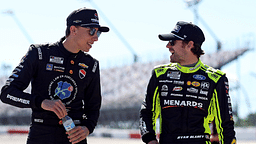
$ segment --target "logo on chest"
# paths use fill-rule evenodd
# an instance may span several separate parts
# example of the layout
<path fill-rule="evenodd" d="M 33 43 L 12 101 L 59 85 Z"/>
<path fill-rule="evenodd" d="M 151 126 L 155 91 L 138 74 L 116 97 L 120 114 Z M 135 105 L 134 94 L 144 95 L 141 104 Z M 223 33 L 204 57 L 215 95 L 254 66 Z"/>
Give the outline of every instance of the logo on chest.
<path fill-rule="evenodd" d="M 59 64 L 63 64 L 64 60 L 65 59 L 61 57 L 51 56 L 50 57 L 49 63 L 50 62 Z"/>
<path fill-rule="evenodd" d="M 171 71 L 167 72 L 167 77 L 169 77 L 171 79 L 180 79 L 181 73 L 180 71 Z"/>
<path fill-rule="evenodd" d="M 49 95 L 52 100 L 55 99 L 60 99 L 64 104 L 69 105 L 76 97 L 76 96 L 78 89 L 77 85 L 74 79 L 67 75 L 60 75 L 53 79 L 49 85 L 48 91 Z"/>

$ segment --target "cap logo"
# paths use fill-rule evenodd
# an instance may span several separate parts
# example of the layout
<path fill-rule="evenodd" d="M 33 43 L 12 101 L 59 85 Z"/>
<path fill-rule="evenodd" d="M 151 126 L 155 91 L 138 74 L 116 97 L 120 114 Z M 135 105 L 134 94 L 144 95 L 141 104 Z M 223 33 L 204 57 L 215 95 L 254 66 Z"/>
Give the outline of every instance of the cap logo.
<path fill-rule="evenodd" d="M 92 22 L 99 23 L 99 20 L 95 19 L 91 19 Z"/>
<path fill-rule="evenodd" d="M 96 13 L 94 15 L 96 20 L 97 18 L 98 20 L 98 14 Z"/>
<path fill-rule="evenodd" d="M 181 27 L 182 26 L 176 25 L 173 30 L 173 31 L 178 33 L 180 31 Z"/>
<path fill-rule="evenodd" d="M 72 21 L 75 23 L 79 23 L 83 21 L 80 20 L 79 20 Z"/>

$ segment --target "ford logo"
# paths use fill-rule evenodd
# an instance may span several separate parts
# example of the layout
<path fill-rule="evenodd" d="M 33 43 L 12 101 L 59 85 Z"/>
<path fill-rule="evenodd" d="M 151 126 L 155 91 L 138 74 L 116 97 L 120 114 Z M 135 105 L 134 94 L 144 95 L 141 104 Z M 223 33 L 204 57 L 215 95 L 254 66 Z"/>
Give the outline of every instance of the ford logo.
<path fill-rule="evenodd" d="M 197 74 L 198 75 L 193 75 L 193 78 L 197 80 L 205 80 L 207 78 L 205 76 Z"/>

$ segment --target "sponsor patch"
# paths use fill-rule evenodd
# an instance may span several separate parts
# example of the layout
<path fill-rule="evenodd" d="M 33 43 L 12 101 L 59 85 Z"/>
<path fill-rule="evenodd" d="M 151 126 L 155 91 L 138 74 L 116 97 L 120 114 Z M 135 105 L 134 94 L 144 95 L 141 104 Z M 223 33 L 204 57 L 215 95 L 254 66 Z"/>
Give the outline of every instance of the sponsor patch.
<path fill-rule="evenodd" d="M 182 72 L 176 71 L 170 71 L 167 73 L 167 77 L 169 77 L 171 79 L 180 79 L 181 73 Z"/>
<path fill-rule="evenodd" d="M 79 20 L 72 21 L 75 23 L 79 23 L 83 21 L 80 20 Z"/>
<path fill-rule="evenodd" d="M 194 87 L 199 87 L 200 85 L 200 83 L 196 81 L 193 81 L 192 84 Z"/>
<path fill-rule="evenodd" d="M 95 73 L 98 63 L 96 62 L 95 61 L 92 71 L 93 72 Z"/>
<path fill-rule="evenodd" d="M 182 91 L 183 88 L 180 86 L 175 86 L 173 89 L 173 91 Z"/>
<path fill-rule="evenodd" d="M 180 31 L 181 27 L 182 26 L 176 25 L 173 30 L 174 32 L 178 33 Z"/>
<path fill-rule="evenodd" d="M 201 108 L 199 109 L 203 108 L 203 103 L 201 103 L 194 101 L 177 100 L 176 100 L 164 100 L 164 105 L 167 106 L 162 108 L 165 109 L 163 108 L 174 107 L 188 107 Z"/>
<path fill-rule="evenodd" d="M 80 79 L 83 79 L 86 75 L 86 71 L 82 69 L 79 70 L 79 75 Z"/>
<path fill-rule="evenodd" d="M 53 96 L 57 96 L 62 100 L 70 97 L 71 93 L 72 92 L 74 88 L 73 87 L 70 83 L 61 81 L 60 81 L 56 84 L 58 84 L 57 88 L 55 90 L 55 95 Z"/>
<path fill-rule="evenodd" d="M 172 93 L 169 95 L 174 96 L 183 97 L 183 95 L 181 94 L 176 94 Z"/>
<path fill-rule="evenodd" d="M 21 103 L 28 105 L 30 104 L 30 100 L 28 100 L 16 97 L 8 94 L 6 98 L 16 102 Z"/>
<path fill-rule="evenodd" d="M 193 75 L 193 78 L 197 80 L 205 80 L 206 78 L 206 77 L 202 75 L 196 74 L 197 75 Z"/>
<path fill-rule="evenodd" d="M 201 88 L 207 90 L 210 88 L 210 83 L 208 82 L 201 82 Z"/>
<path fill-rule="evenodd" d="M 211 76 L 216 79 L 218 78 L 218 75 L 217 75 L 213 73 L 212 72 Z"/>
<path fill-rule="evenodd" d="M 76 96 L 78 89 L 77 85 L 74 79 L 71 77 L 67 75 L 60 75 L 56 77 L 50 82 L 50 83 L 48 87 L 48 93 L 51 99 L 51 100 L 58 99 L 62 99 L 60 100 L 64 103 L 62 104 L 69 105 L 76 97 Z"/>
<path fill-rule="evenodd" d="M 9 77 L 6 82 L 6 85 L 10 85 L 10 84 L 14 79 L 15 78 L 11 78 Z"/>
<path fill-rule="evenodd" d="M 167 85 L 163 85 L 161 90 L 164 91 L 168 91 L 168 86 Z"/>
<path fill-rule="evenodd" d="M 203 94 L 207 96 L 208 95 L 208 91 L 203 91 L 201 88 L 200 93 L 201 94 Z"/>
<path fill-rule="evenodd" d="M 53 69 L 53 64 L 47 64 L 46 66 L 46 70 L 52 71 Z"/>
<path fill-rule="evenodd" d="M 59 64 L 63 64 L 64 60 L 64 58 L 60 57 L 50 56 L 50 62 Z"/>
<path fill-rule="evenodd" d="M 17 78 L 18 77 L 20 76 L 14 73 L 12 73 L 12 76 Z"/>
<path fill-rule="evenodd" d="M 208 98 L 206 97 L 198 97 L 198 99 L 204 100 L 208 100 Z"/>
<path fill-rule="evenodd" d="M 22 70 L 18 68 L 15 68 L 14 71 L 16 71 L 20 72 Z"/>
<path fill-rule="evenodd" d="M 54 71 L 63 72 L 64 72 L 65 68 L 63 67 L 58 66 L 54 66 Z"/>
<path fill-rule="evenodd" d="M 37 48 L 38 52 L 39 61 L 40 60 L 42 60 L 42 53 L 41 48 Z"/>
<path fill-rule="evenodd" d="M 193 95 L 186 95 L 186 97 L 197 98 L 197 96 Z"/>
<path fill-rule="evenodd" d="M 83 68 L 88 68 L 88 66 L 83 63 L 81 63 L 77 64 Z"/>
<path fill-rule="evenodd" d="M 174 84 L 180 85 L 184 85 L 184 81 L 178 81 L 174 80 L 173 83 Z"/>
<path fill-rule="evenodd" d="M 174 81 L 168 80 L 159 80 L 160 83 L 172 83 Z"/>
<path fill-rule="evenodd" d="M 34 119 L 34 122 L 43 123 L 43 119 Z"/>
<path fill-rule="evenodd" d="M 161 92 L 161 96 L 167 96 L 168 94 L 168 92 Z"/>
<path fill-rule="evenodd" d="M 186 89 L 188 90 L 187 91 L 191 93 L 198 93 L 198 89 L 191 87 Z"/>

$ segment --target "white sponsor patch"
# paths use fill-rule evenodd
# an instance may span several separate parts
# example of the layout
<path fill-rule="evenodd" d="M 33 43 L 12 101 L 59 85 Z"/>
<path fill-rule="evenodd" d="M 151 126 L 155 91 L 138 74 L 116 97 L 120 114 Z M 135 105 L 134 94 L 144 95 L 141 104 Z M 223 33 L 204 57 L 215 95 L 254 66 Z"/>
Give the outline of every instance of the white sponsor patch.
<path fill-rule="evenodd" d="M 210 88 L 210 83 L 208 82 L 201 82 L 201 88 L 207 90 Z"/>
<path fill-rule="evenodd" d="M 168 86 L 167 85 L 163 85 L 161 91 L 168 91 Z"/>
<path fill-rule="evenodd" d="M 176 71 L 170 71 L 167 73 L 167 77 L 169 77 L 171 79 L 180 79 L 181 73 L 182 72 Z"/>
<path fill-rule="evenodd" d="M 43 119 L 34 119 L 34 122 L 43 123 Z"/>
<path fill-rule="evenodd" d="M 198 93 L 198 89 L 191 87 L 186 89 L 188 90 L 187 91 L 191 93 Z"/>
<path fill-rule="evenodd" d="M 164 105 L 173 106 L 180 106 L 191 107 L 189 106 L 194 107 L 202 108 L 203 107 L 203 103 L 199 103 L 195 101 L 188 101 L 182 100 L 184 101 L 180 100 L 164 100 Z"/>
<path fill-rule="evenodd" d="M 61 57 L 51 56 L 50 57 L 50 62 L 59 64 L 63 64 L 64 60 L 65 59 Z"/>
<path fill-rule="evenodd" d="M 29 102 L 31 101 L 20 98 L 15 97 L 8 94 L 7 97 L 9 99 L 13 101 L 18 102 L 29 105 L 31 103 Z"/>
<path fill-rule="evenodd" d="M 176 94 L 172 93 L 169 95 L 174 96 L 183 97 L 183 95 L 181 94 Z"/>
<path fill-rule="evenodd" d="M 201 94 L 203 94 L 207 96 L 208 95 L 208 91 L 203 91 L 201 88 L 200 93 Z"/>
<path fill-rule="evenodd" d="M 93 72 L 95 73 L 98 63 L 96 62 L 95 61 L 92 71 Z"/>
<path fill-rule="evenodd" d="M 161 92 L 161 96 L 167 96 L 168 94 L 168 92 Z"/>

